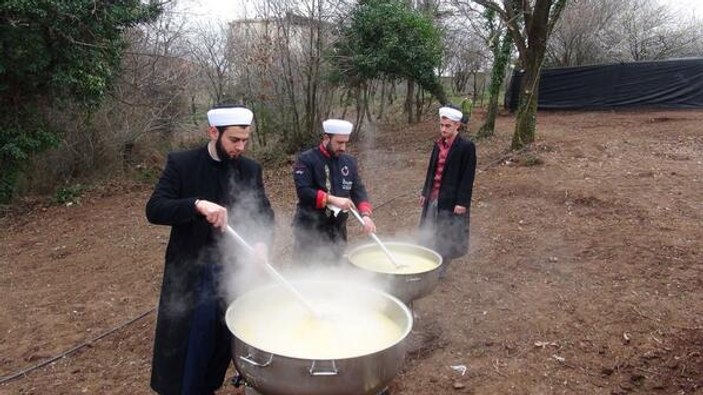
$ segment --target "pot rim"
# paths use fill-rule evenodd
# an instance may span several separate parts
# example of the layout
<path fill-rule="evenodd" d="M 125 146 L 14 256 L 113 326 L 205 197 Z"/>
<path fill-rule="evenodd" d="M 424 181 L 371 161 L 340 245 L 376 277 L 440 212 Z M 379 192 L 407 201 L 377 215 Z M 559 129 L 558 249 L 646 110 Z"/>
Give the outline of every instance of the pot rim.
<path fill-rule="evenodd" d="M 384 245 L 389 246 L 397 246 L 410 247 L 433 255 L 438 263 L 436 267 L 423 271 L 407 273 L 399 273 L 391 271 L 384 271 L 374 270 L 360 266 L 353 262 L 351 258 L 353 255 L 358 254 L 364 250 L 371 249 L 380 249 L 376 243 L 367 243 L 359 245 L 353 248 L 345 254 L 345 260 L 353 266 L 361 270 L 383 275 L 398 276 L 405 276 L 410 277 L 432 273 L 440 268 L 445 263 L 441 255 L 435 251 L 421 245 L 407 242 L 390 241 L 388 242 L 384 242 Z"/>
<path fill-rule="evenodd" d="M 337 281 L 325 280 L 301 280 L 293 282 L 293 284 L 306 283 L 323 283 L 332 286 L 331 284 L 338 283 L 344 286 L 364 289 L 365 292 L 373 292 L 390 301 L 399 308 L 405 318 L 406 323 L 401 333 L 397 340 L 383 348 L 370 353 L 340 358 L 311 358 L 295 357 L 272 352 L 258 346 L 253 345 L 243 340 L 230 325 L 230 315 L 234 315 L 235 303 L 244 297 L 252 294 L 256 292 L 264 292 L 268 289 L 285 288 L 280 284 L 271 284 L 251 290 L 233 300 L 228 306 L 225 312 L 225 324 L 235 340 L 244 344 L 262 353 L 269 354 L 278 358 L 284 358 L 302 361 L 340 361 L 351 360 L 365 357 L 386 351 L 397 346 L 405 341 L 410 333 L 414 324 L 413 314 L 403 301 L 391 294 L 382 290 L 367 285 L 336 280 Z"/>

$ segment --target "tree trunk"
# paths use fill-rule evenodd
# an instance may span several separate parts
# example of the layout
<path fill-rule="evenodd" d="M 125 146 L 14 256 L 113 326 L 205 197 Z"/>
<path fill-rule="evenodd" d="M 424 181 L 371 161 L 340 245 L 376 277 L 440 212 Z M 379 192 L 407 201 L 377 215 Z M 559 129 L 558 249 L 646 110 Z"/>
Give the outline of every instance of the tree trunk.
<path fill-rule="evenodd" d="M 511 33 L 518 47 L 520 58 L 524 72 L 521 83 L 521 88 L 516 119 L 516 124 L 511 147 L 515 149 L 520 149 L 533 142 L 535 138 L 536 121 L 538 102 L 538 94 L 541 66 L 545 56 L 548 40 L 553 28 L 567 3 L 567 0 L 536 0 L 530 12 L 523 12 L 526 37 L 520 35 L 520 27 L 515 25 L 515 21 L 507 21 Z M 520 2 L 513 1 L 515 7 L 506 9 L 509 18 Z M 529 6 L 530 2 L 522 3 Z"/>
<path fill-rule="evenodd" d="M 471 75 L 472 73 L 473 85 L 473 97 L 472 99 L 475 104 L 478 100 L 478 83 L 477 79 L 478 71 L 476 70 L 472 70 Z M 483 96 L 483 93 L 480 95 Z"/>
<path fill-rule="evenodd" d="M 379 111 L 377 119 L 382 122 L 384 111 L 385 100 L 385 96 L 386 80 L 382 79 L 381 85 L 380 100 Z"/>
<path fill-rule="evenodd" d="M 498 102 L 500 91 L 505 75 L 507 65 L 512 47 L 512 40 L 510 34 L 506 32 L 503 35 L 500 46 L 496 45 L 493 47 L 494 61 L 489 90 L 489 103 L 488 103 L 486 120 L 477 133 L 477 138 L 486 138 L 494 135 L 495 121 L 498 111 Z"/>
<path fill-rule="evenodd" d="M 396 84 L 395 80 L 390 81 L 390 85 L 391 83 L 388 93 L 388 106 L 392 106 L 396 98 Z"/>
<path fill-rule="evenodd" d="M 422 109 L 424 102 L 424 89 L 420 87 L 417 91 L 416 94 L 415 105 L 416 109 L 415 116 L 415 123 L 419 123 L 421 119 L 423 113 Z"/>
<path fill-rule="evenodd" d="M 320 23 L 313 23 L 309 25 L 308 38 L 308 47 L 306 53 L 308 56 L 303 66 L 305 78 L 303 82 L 304 95 L 303 131 L 309 133 L 313 133 L 317 126 L 319 120 L 318 93 L 319 70 L 320 66 L 321 38 L 321 34 L 319 30 Z M 315 11 L 320 12 L 321 2 L 316 3 L 312 1 L 313 11 L 316 7 L 318 9 L 312 12 L 311 19 L 315 20 Z"/>
<path fill-rule="evenodd" d="M 405 111 L 407 115 L 407 120 L 408 124 L 412 124 L 414 119 L 413 114 L 413 107 L 414 91 L 415 85 L 413 81 L 407 80 L 406 100 L 404 105 Z"/>
<path fill-rule="evenodd" d="M 352 136 L 353 141 L 358 141 L 361 137 L 361 124 L 363 120 L 365 111 L 364 109 L 367 99 L 366 94 L 367 88 L 365 84 L 360 84 L 356 89 L 356 119 L 354 123 L 354 132 Z"/>
<path fill-rule="evenodd" d="M 479 100 L 480 104 L 480 107 L 483 107 L 484 103 L 485 94 L 486 82 L 486 77 L 484 73 L 481 80 L 481 85 L 479 90 L 480 94 Z"/>
<path fill-rule="evenodd" d="M 343 91 L 340 96 L 340 105 L 343 109 L 341 117 L 341 119 L 345 119 L 348 109 L 351 95 L 351 91 L 352 90 L 348 89 L 344 91 Z"/>
<path fill-rule="evenodd" d="M 538 99 L 539 75 L 542 57 L 533 55 L 528 57 L 527 66 L 524 72 L 521 83 L 521 93 L 517 110 L 516 123 L 511 148 L 516 150 L 534 142 Z"/>
<path fill-rule="evenodd" d="M 364 109 L 365 117 L 369 122 L 373 122 L 373 116 L 370 109 L 370 103 L 373 103 L 373 99 L 375 95 L 374 91 L 375 89 L 373 84 L 365 86 L 364 95 Z"/>
<path fill-rule="evenodd" d="M 196 97 L 195 95 L 191 95 L 190 100 L 191 98 L 191 118 L 193 125 L 197 127 L 198 125 L 198 120 L 196 114 L 197 114 Z"/>

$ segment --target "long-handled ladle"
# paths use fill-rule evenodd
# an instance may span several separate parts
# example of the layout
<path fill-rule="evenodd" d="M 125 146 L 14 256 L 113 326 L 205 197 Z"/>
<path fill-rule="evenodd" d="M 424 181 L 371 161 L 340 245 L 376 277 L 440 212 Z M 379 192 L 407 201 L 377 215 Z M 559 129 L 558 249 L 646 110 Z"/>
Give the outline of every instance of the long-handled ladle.
<path fill-rule="evenodd" d="M 388 258 L 396 268 L 401 268 L 407 265 L 400 264 L 386 247 L 382 241 L 378 238 L 374 232 L 368 233 L 372 239 L 376 242 Z M 362 217 L 354 207 L 349 209 L 349 210 L 355 218 L 359 221 L 362 226 L 365 226 L 365 223 Z"/>
<path fill-rule="evenodd" d="M 295 295 L 299 302 L 307 308 L 311 312 L 314 317 L 319 318 L 322 316 L 299 291 L 288 281 L 266 260 L 264 265 L 268 272 L 270 274 L 283 285 L 293 294 Z M 252 246 L 243 239 L 231 226 L 227 225 L 226 232 L 230 235 L 247 250 L 250 254 L 254 255 L 254 250 Z"/>

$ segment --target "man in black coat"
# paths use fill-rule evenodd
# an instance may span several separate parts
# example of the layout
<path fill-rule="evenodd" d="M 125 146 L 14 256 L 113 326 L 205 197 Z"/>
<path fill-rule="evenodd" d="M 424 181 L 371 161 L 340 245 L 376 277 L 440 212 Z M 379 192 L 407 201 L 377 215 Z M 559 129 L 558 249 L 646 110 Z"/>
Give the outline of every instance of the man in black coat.
<path fill-rule="evenodd" d="M 358 170 L 356 160 L 345 152 L 354 125 L 346 120 L 330 119 L 323 122 L 323 137 L 319 146 L 305 151 L 299 155 L 293 173 L 298 199 L 296 212 L 293 220 L 294 232 L 294 260 L 298 263 L 338 263 L 346 247 L 348 210 L 354 208 L 358 210 L 364 221 L 363 231 L 367 233 L 375 232 L 375 224 L 371 218 L 372 208 Z"/>
<path fill-rule="evenodd" d="M 439 109 L 440 121 L 440 138 L 435 142 L 430 158 L 420 200 L 422 211 L 420 222 L 422 244 L 438 252 L 444 258 L 439 278 L 443 278 L 451 260 L 465 255 L 468 251 L 470 210 L 472 191 L 476 165 L 476 146 L 469 140 L 462 138 L 458 133 L 463 116 L 460 110 L 452 106 L 446 106 Z"/>
<path fill-rule="evenodd" d="M 164 275 L 158 309 L 152 368 L 151 387 L 160 394 L 212 394 L 222 383 L 231 359 L 231 335 L 224 322 L 224 302 L 222 289 L 218 289 L 223 267 L 232 264 L 219 247 L 224 237 L 223 231 L 231 220 L 234 228 L 246 226 L 248 241 L 255 246 L 259 258 L 265 259 L 266 244 L 271 238 L 274 214 L 264 189 L 261 166 L 252 160 L 242 156 L 249 138 L 253 112 L 243 107 L 220 107 L 208 111 L 210 141 L 206 146 L 186 151 L 169 154 L 166 166 L 146 207 L 146 216 L 151 223 L 171 226 L 170 238 L 166 251 Z"/>

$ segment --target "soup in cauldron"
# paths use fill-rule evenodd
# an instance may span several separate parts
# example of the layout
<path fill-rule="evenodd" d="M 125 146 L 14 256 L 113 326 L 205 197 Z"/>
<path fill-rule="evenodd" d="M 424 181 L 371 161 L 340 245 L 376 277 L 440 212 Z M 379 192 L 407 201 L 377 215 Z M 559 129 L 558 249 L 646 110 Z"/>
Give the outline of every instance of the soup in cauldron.
<path fill-rule="evenodd" d="M 393 256 L 400 266 L 396 267 L 389 259 L 382 250 L 367 250 L 354 255 L 350 257 L 351 262 L 358 267 L 375 272 L 399 274 L 411 274 L 427 272 L 437 267 L 438 263 L 428 257 L 416 254 L 411 251 L 391 250 Z"/>
<path fill-rule="evenodd" d="M 257 308 L 236 312 L 237 318 L 229 322 L 232 331 L 244 342 L 261 350 L 286 357 L 318 360 L 352 358 L 380 351 L 398 342 L 404 335 L 403 328 L 380 309 L 356 299 L 347 297 L 341 298 L 327 297 L 323 299 L 311 299 L 310 303 L 319 310 L 321 316 L 317 317 L 303 307 L 294 299 L 256 301 Z"/>

